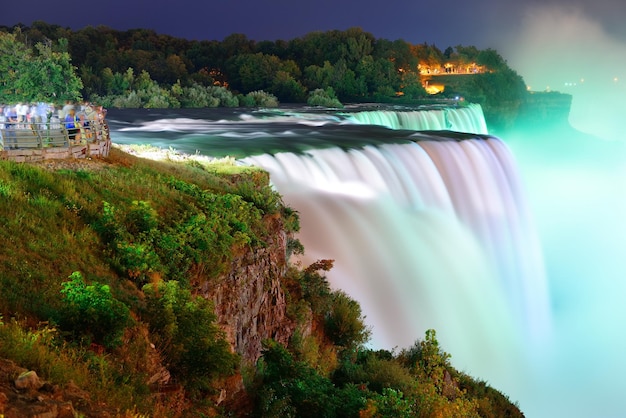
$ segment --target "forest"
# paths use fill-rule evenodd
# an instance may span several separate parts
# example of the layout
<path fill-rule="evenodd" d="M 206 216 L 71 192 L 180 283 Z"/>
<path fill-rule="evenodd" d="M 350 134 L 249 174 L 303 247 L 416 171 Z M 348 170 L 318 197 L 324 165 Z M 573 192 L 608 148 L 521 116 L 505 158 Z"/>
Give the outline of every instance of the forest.
<path fill-rule="evenodd" d="M 527 93 L 524 81 L 495 50 L 458 45 L 441 50 L 434 45 L 409 43 L 403 40 L 380 39 L 359 28 L 312 33 L 290 40 L 254 41 L 241 34 L 232 34 L 221 40 L 188 40 L 157 33 L 147 29 L 120 31 L 104 26 L 87 26 L 77 31 L 38 21 L 29 26 L 0 27 L 0 102 L 40 100 L 42 95 L 62 101 L 84 99 L 100 103 L 106 107 L 131 108 L 159 108 L 237 106 L 275 106 L 279 103 L 305 103 L 335 107 L 347 102 L 398 103 L 419 103 L 429 100 L 462 97 L 468 101 L 490 106 L 518 108 Z M 436 95 L 429 95 L 424 88 L 426 79 L 439 75 L 457 74 L 458 81 Z M 42 73 L 49 74 L 48 85 L 55 85 L 60 93 L 43 89 Z"/>

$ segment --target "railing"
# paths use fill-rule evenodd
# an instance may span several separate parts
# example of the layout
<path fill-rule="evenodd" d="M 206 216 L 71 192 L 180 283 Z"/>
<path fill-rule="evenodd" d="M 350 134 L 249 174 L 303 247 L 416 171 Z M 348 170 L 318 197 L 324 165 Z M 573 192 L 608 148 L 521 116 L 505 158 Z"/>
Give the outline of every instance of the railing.
<path fill-rule="evenodd" d="M 50 121 L 44 122 L 0 122 L 0 144 L 3 150 L 18 149 L 38 149 L 50 147 L 69 147 L 89 143 L 93 143 L 109 139 L 109 131 L 106 121 L 96 120 L 86 120 L 79 123 L 80 127 L 74 131 L 66 127 L 66 123 L 57 119 L 51 119 Z"/>

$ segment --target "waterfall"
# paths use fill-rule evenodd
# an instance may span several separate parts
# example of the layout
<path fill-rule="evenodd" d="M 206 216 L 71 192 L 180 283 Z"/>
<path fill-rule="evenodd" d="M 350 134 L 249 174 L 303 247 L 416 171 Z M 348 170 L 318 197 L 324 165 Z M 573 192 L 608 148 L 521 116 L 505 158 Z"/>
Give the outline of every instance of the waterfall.
<path fill-rule="evenodd" d="M 450 132 L 415 133 L 411 143 L 366 145 L 361 147 L 314 149 L 301 153 L 281 152 L 248 157 L 242 161 L 268 169 L 273 183 L 286 202 L 300 213 L 302 226 L 299 237 L 306 250 L 301 262 L 306 265 L 320 259 L 335 259 L 335 266 L 327 275 L 332 286 L 345 291 L 360 302 L 373 333 L 372 345 L 385 348 L 407 347 L 423 336 L 426 329 L 435 328 L 442 344 L 454 348 L 455 364 L 508 388 L 511 374 L 520 375 L 519 366 L 528 360 L 527 353 L 534 345 L 542 345 L 550 332 L 549 299 L 539 242 L 513 157 L 501 139 L 485 135 L 454 135 Z M 359 112 L 353 115 L 395 127 L 407 126 L 407 119 L 445 119 L 468 131 L 485 129 L 481 108 L 469 107 L 452 111 L 414 112 Z"/>
<path fill-rule="evenodd" d="M 139 135 L 149 135 L 150 142 L 215 156 L 218 151 L 238 153 L 241 162 L 265 168 L 285 203 L 300 212 L 301 230 L 298 237 L 307 251 L 301 260 L 304 266 L 320 259 L 335 259 L 334 268 L 326 275 L 333 288 L 344 290 L 360 304 L 373 333 L 372 346 L 379 348 L 408 348 L 429 329 L 435 329 L 442 347 L 451 349 L 455 367 L 485 380 L 506 393 L 521 394 L 531 385 L 529 350 L 544 343 L 551 329 L 548 295 L 541 252 L 515 162 L 502 140 L 488 135 L 481 107 L 476 104 L 448 109 L 376 111 L 351 110 L 334 113 L 298 109 L 237 115 L 200 116 L 181 127 L 175 122 L 186 114 L 138 118 L 141 125 L 124 123 L 122 116 L 111 125 L 118 126 L 116 140 L 138 141 Z"/>
<path fill-rule="evenodd" d="M 470 104 L 463 107 L 448 107 L 437 109 L 407 110 L 403 111 L 391 110 L 372 110 L 349 113 L 345 114 L 347 120 L 358 124 L 383 126 L 392 129 L 403 129 L 420 131 L 431 130 L 449 130 L 458 132 L 484 134 L 488 133 L 481 106 L 477 104 Z"/>
<path fill-rule="evenodd" d="M 436 329 L 444 342 L 455 349 L 455 357 L 459 363 L 494 379 L 506 370 L 518 350 L 542 339 L 549 331 L 548 298 L 538 241 L 510 152 L 498 138 L 486 137 L 459 141 L 441 140 L 423 140 L 409 144 L 370 146 L 346 151 L 336 148 L 309 151 L 303 154 L 283 153 L 248 157 L 247 162 L 267 169 L 275 186 L 288 204 L 300 212 L 302 225 L 301 240 L 306 250 L 302 261 L 306 265 L 320 259 L 335 259 L 335 267 L 327 275 L 332 286 L 346 291 L 360 303 L 373 329 L 374 345 L 387 348 L 410 346 L 430 328 Z"/>

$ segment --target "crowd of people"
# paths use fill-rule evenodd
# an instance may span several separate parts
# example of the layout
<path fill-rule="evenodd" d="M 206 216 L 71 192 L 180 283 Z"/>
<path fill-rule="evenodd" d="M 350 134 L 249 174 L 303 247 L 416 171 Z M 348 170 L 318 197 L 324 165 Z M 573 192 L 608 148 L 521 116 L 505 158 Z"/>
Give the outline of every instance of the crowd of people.
<path fill-rule="evenodd" d="M 88 102 L 77 103 L 67 102 L 62 106 L 49 103 L 19 103 L 10 105 L 0 104 L 0 138 L 4 149 L 17 147 L 16 136 L 16 130 L 25 129 L 41 130 L 48 129 L 56 130 L 65 128 L 70 142 L 90 141 L 103 139 L 108 133 L 106 126 L 106 109 Z"/>

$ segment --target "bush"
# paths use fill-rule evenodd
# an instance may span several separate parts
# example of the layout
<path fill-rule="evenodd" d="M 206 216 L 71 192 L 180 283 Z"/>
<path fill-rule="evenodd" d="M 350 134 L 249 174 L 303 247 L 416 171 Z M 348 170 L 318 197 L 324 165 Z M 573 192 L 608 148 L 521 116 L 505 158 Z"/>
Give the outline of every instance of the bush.
<path fill-rule="evenodd" d="M 232 374 L 238 363 L 237 355 L 231 353 L 228 343 L 224 339 L 224 335 L 215 322 L 216 317 L 211 302 L 201 297 L 193 297 L 189 290 L 181 288 L 177 281 L 161 282 L 146 285 L 142 288 L 146 296 L 146 307 L 142 316 L 149 325 L 151 331 L 155 337 L 157 346 L 163 353 L 172 373 L 184 383 L 189 390 L 208 390 L 211 379 Z"/>
<path fill-rule="evenodd" d="M 271 108 L 278 107 L 278 99 L 273 95 L 260 90 L 251 92 L 242 97 L 240 101 L 241 105 L 247 107 L 262 107 Z"/>
<path fill-rule="evenodd" d="M 308 97 L 307 104 L 311 106 L 319 106 L 329 108 L 344 108 L 343 104 L 339 101 L 332 87 L 328 87 L 325 89 L 318 88 L 310 92 Z"/>
<path fill-rule="evenodd" d="M 128 208 L 117 208 L 105 202 L 101 217 L 94 224 L 94 229 L 99 233 L 107 247 L 112 266 L 121 274 L 142 285 L 158 274 L 169 279 L 188 280 L 188 270 L 195 265 L 204 265 L 207 277 L 214 277 L 220 274 L 232 259 L 234 248 L 259 244 L 258 234 L 263 233 L 262 210 L 272 213 L 279 211 L 280 196 L 268 186 L 259 190 L 253 187 L 240 187 L 254 203 L 246 201 L 238 194 L 216 194 L 200 189 L 197 185 L 170 178 L 168 185 L 192 201 L 187 211 L 178 214 L 178 219 L 169 224 L 163 220 L 147 201 L 134 201 Z"/>
<path fill-rule="evenodd" d="M 80 336 L 109 348 L 119 345 L 125 328 L 130 322 L 130 312 L 127 306 L 112 296 L 109 286 L 98 283 L 86 284 L 80 272 L 74 272 L 69 277 L 70 281 L 62 282 L 62 305 L 56 319 L 62 329 L 70 332 L 75 336 Z"/>
<path fill-rule="evenodd" d="M 337 345 L 348 349 L 355 348 L 368 341 L 371 333 L 364 323 L 364 318 L 362 315 L 360 305 L 345 293 L 341 291 L 337 291 L 332 294 L 331 306 L 325 321 L 325 330 L 329 338 Z"/>
<path fill-rule="evenodd" d="M 219 100 L 219 105 L 223 107 L 239 107 L 239 100 L 231 91 L 224 87 L 218 86 L 210 86 L 206 89 L 212 97 Z"/>
<path fill-rule="evenodd" d="M 390 388 L 385 388 L 382 392 L 382 394 L 374 394 L 373 398 L 368 401 L 366 410 L 362 411 L 359 417 L 362 418 L 384 418 L 388 417 L 401 418 L 408 418 L 415 417 L 414 409 L 411 400 L 405 399 L 403 393 Z"/>
<path fill-rule="evenodd" d="M 312 417 L 358 416 L 358 412 L 365 404 L 365 393 L 351 386 L 341 389 L 336 388 L 330 380 L 320 375 L 311 367 L 304 362 L 296 361 L 286 349 L 274 341 L 266 341 L 264 345 L 263 357 L 259 362 L 259 374 L 262 380 L 262 387 L 258 394 L 256 404 L 258 417 L 272 417 L 281 416 L 305 418 Z"/>

